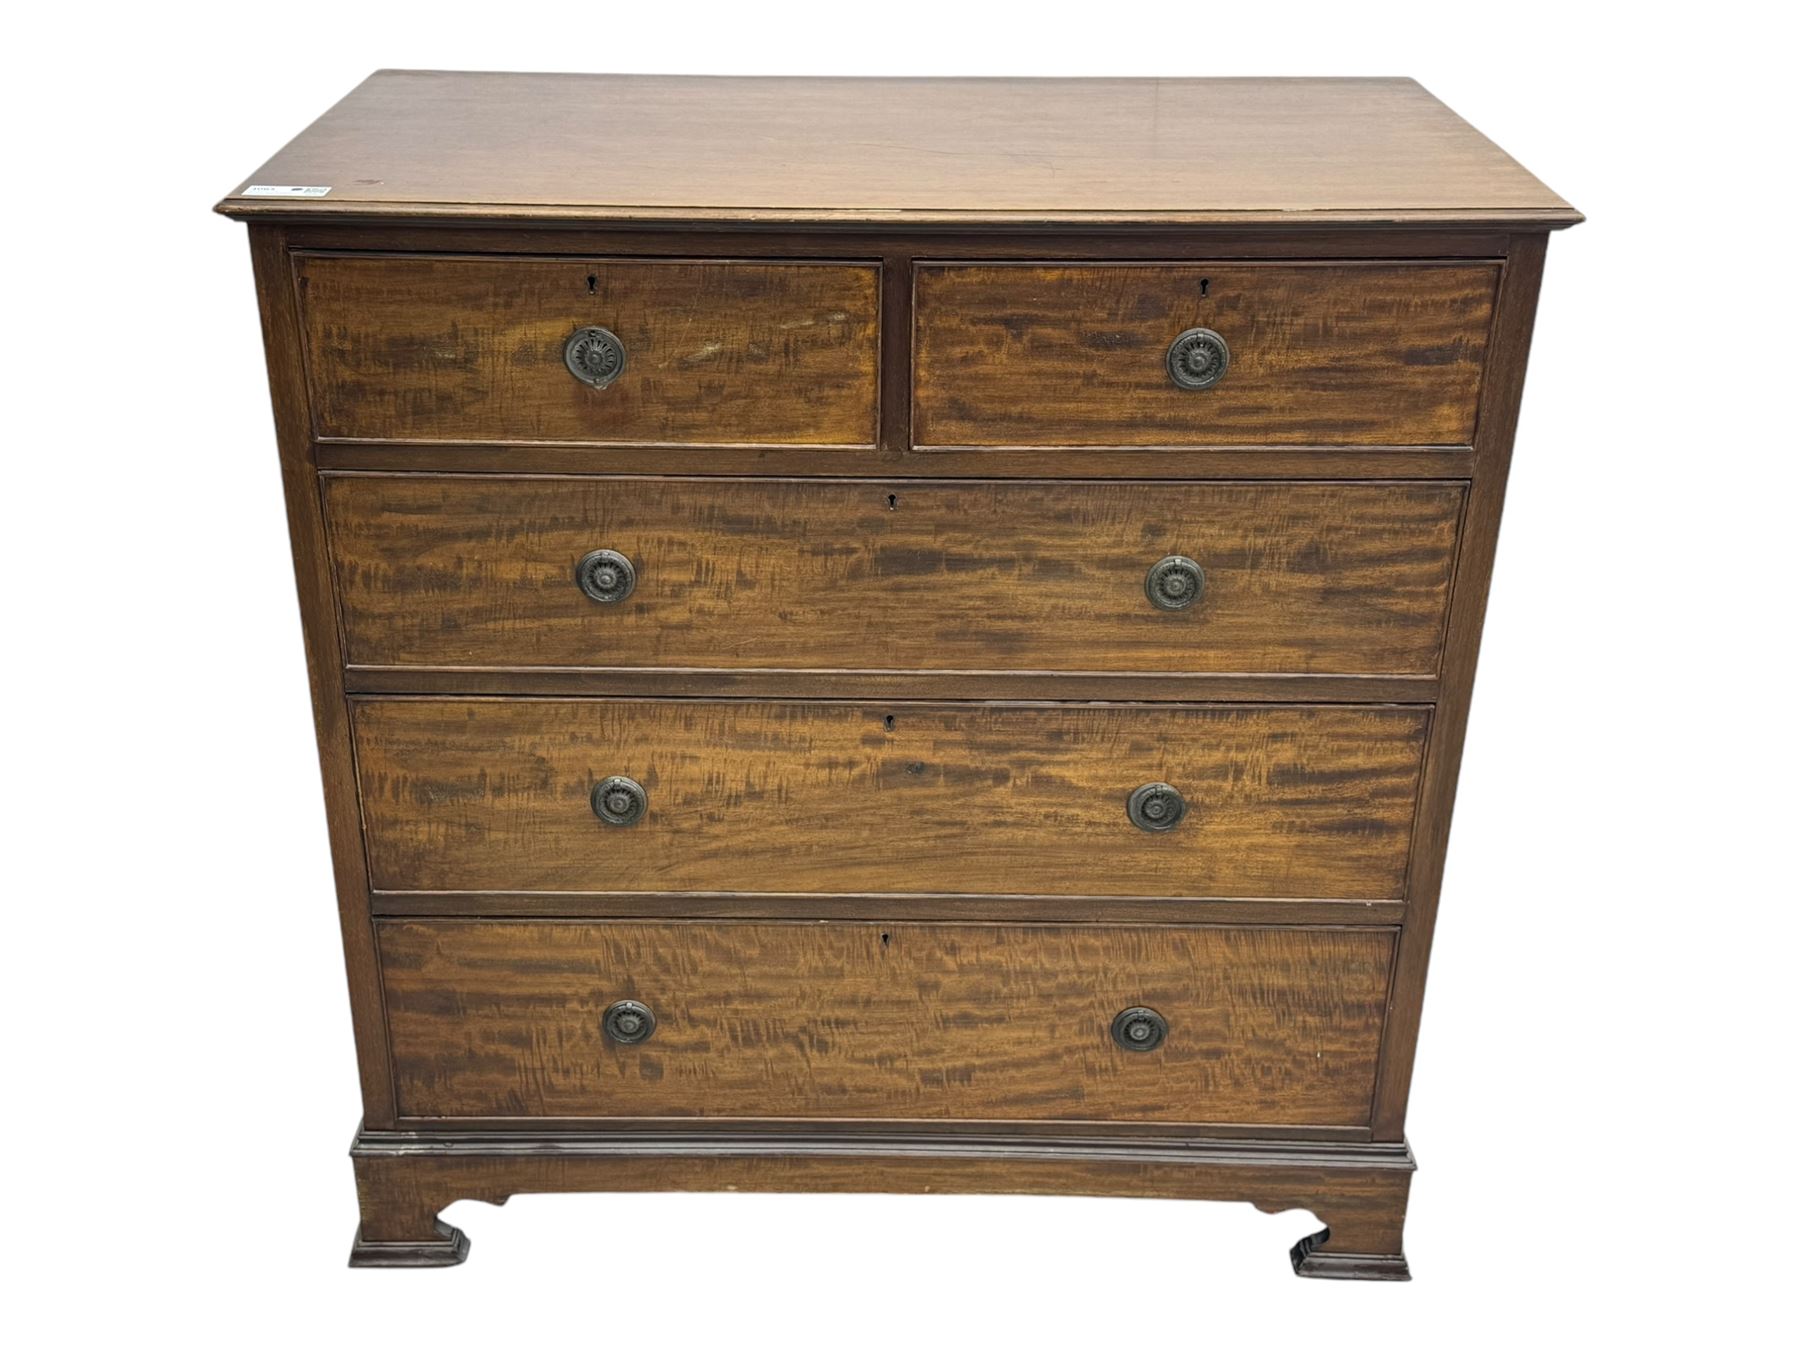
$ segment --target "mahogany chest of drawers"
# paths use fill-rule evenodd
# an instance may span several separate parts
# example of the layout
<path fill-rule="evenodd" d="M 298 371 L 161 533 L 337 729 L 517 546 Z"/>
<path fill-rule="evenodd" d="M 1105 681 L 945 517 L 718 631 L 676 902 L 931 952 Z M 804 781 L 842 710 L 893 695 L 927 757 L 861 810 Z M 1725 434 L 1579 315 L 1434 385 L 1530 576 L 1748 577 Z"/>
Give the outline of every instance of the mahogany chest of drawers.
<path fill-rule="evenodd" d="M 1300 1274 L 1404 1279 L 1401 1233 L 1413 1162 L 1402 1127 L 1476 652 L 1547 235 L 1581 217 L 1410 80 L 1036 81 L 756 80 L 379 72 L 219 205 L 249 223 L 312 684 L 362 1085 L 356 1265 L 449 1265 L 468 1243 L 436 1215 L 453 1200 L 555 1190 L 965 1191 L 1209 1198 L 1312 1211 L 1327 1227 L 1292 1253 Z"/>

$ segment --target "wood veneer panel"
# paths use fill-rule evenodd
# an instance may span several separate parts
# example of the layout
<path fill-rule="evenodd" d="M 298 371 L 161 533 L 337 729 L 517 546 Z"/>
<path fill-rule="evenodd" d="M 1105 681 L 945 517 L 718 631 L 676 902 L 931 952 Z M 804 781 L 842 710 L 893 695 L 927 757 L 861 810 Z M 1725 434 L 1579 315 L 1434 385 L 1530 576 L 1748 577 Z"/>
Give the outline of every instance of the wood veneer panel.
<path fill-rule="evenodd" d="M 422 890 L 1035 894 L 1400 899 L 1429 712 L 1407 707 L 915 705 L 522 699 L 356 699 L 353 712 L 372 885 L 381 891 Z M 1124 804 L 1136 786 L 1168 781 L 1186 795 L 1190 814 L 1174 831 L 1150 834 L 1131 825 Z M 593 785 L 613 774 L 634 777 L 649 793 L 649 812 L 633 827 L 602 826 L 588 807 Z"/>
<path fill-rule="evenodd" d="M 924 265 L 915 271 L 913 434 L 919 446 L 1071 446 L 1097 458 L 1110 446 L 1358 444 L 1460 445 L 1470 443 L 1499 272 L 1493 264 Z M 1204 391 L 1178 388 L 1164 362 L 1172 340 L 1191 326 L 1214 329 L 1230 347 L 1230 368 L 1220 383 Z"/>
<path fill-rule="evenodd" d="M 1366 1122 L 1394 940 L 1391 930 L 819 924 L 675 924 L 387 920 L 377 926 L 400 1106 L 407 1115 L 787 1116 L 1258 1122 L 1296 1126 Z M 1148 1054 L 1120 1051 L 1108 1034 L 1115 1013 L 1134 1004 L 1154 1007 L 1170 1023 L 1167 1042 Z M 654 1037 L 638 1046 L 617 1045 L 600 1030 L 603 1010 L 618 998 L 640 999 L 658 1016 Z"/>
<path fill-rule="evenodd" d="M 1464 490 L 1460 484 L 1189 484 L 706 482 L 674 480 L 344 476 L 323 481 L 349 662 L 369 666 L 778 670 L 1212 672 L 1429 676 L 1436 672 Z M 623 551 L 637 568 L 637 587 L 624 602 L 597 605 L 574 584 L 574 562 L 596 546 Z M 1204 567 L 1204 594 L 1187 611 L 1159 611 L 1144 596 L 1146 569 L 1166 554 L 1186 554 Z"/>
<path fill-rule="evenodd" d="M 326 185 L 329 194 L 306 202 L 231 194 L 219 208 L 233 215 L 273 213 L 315 220 L 369 216 L 624 220 L 1019 222 L 1092 219 L 1275 224 L 1574 223 L 1580 214 L 1411 79 L 825 79 L 379 71 L 284 148 L 246 183 Z"/>
<path fill-rule="evenodd" d="M 876 437 L 879 267 L 873 264 L 755 263 L 718 260 L 612 260 L 301 255 L 295 259 L 317 434 L 321 436 L 429 440 L 581 441 L 598 443 L 874 445 Z M 563 345 L 577 327 L 609 327 L 626 347 L 626 369 L 607 388 L 591 388 L 564 367 Z"/>

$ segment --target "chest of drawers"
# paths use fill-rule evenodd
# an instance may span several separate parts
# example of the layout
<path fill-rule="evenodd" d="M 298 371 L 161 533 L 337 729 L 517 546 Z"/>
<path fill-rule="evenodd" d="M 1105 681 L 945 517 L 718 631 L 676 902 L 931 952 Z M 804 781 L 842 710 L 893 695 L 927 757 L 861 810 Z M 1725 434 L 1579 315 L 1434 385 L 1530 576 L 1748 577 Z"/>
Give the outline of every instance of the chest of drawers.
<path fill-rule="evenodd" d="M 1327 1227 L 1292 1253 L 1302 1275 L 1404 1279 L 1401 1233 L 1414 1162 L 1402 1132 L 1458 763 L 1547 233 L 1581 217 L 1410 80 L 900 81 L 696 79 L 380 72 L 219 205 L 249 223 L 309 663 L 364 1103 L 353 1156 L 362 1213 L 354 1264 L 451 1265 L 468 1242 L 436 1216 L 453 1200 L 564 1190 L 943 1191 L 1193 1197 L 1311 1210 Z"/>

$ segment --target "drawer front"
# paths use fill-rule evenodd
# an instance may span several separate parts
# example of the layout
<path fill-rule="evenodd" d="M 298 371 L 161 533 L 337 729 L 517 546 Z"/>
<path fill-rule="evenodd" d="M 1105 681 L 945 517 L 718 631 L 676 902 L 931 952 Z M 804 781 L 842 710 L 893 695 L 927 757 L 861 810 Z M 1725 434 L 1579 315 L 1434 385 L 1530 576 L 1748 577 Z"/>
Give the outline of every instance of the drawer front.
<path fill-rule="evenodd" d="M 923 447 L 995 446 L 1462 445 L 1470 443 L 1498 276 L 1497 264 L 924 266 L 916 272 L 914 440 Z M 1207 388 L 1180 388 L 1170 375 L 1169 348 L 1194 327 L 1222 337 L 1229 356 L 1221 380 Z"/>
<path fill-rule="evenodd" d="M 353 716 L 369 866 L 378 891 L 1037 895 L 1401 899 L 1428 714 L 1412 707 L 946 705 L 659 700 L 430 698 L 356 700 Z M 1187 809 L 1170 830 L 1140 829 L 1127 812 L 1133 792 L 1155 782 L 1173 786 Z M 634 780 L 647 799 L 634 824 L 605 823 L 593 807 L 595 787 L 614 777 Z M 1165 798 L 1156 824 L 1174 819 L 1175 801 Z"/>
<path fill-rule="evenodd" d="M 296 260 L 306 354 L 317 433 L 326 437 L 439 441 L 872 445 L 876 435 L 878 269 L 875 265 L 670 261 L 606 261 L 304 255 Z M 601 359 L 606 343 L 588 347 L 601 388 L 572 374 L 565 347 L 577 330 L 598 326 L 612 334 L 622 350 L 622 366 Z"/>
<path fill-rule="evenodd" d="M 374 666 L 1079 672 L 1218 672 L 1430 675 L 1436 673 L 1464 490 L 1460 484 L 1173 484 L 740 482 L 724 485 L 679 480 L 338 476 L 323 483 L 349 662 Z M 634 574 L 623 600 L 595 600 L 578 585 L 578 561 L 603 548 L 625 555 Z M 1174 610 L 1152 602 L 1149 571 L 1168 555 L 1189 557 L 1200 570 L 1197 598 Z"/>
<path fill-rule="evenodd" d="M 1392 930 L 1218 927 L 800 924 L 690 924 L 435 920 L 381 922 L 379 946 L 398 1103 L 402 1115 L 450 1117 L 760 1117 L 1173 1122 L 1346 1126 L 1367 1125 L 1393 948 Z M 1123 1050 L 1111 1033 L 1118 1013 L 1148 1007 L 1167 1024 L 1163 1041 L 1150 1050 Z M 609 1007 L 624 999 L 642 1004 L 655 1019 L 648 1039 L 623 1043 L 603 1029 Z"/>

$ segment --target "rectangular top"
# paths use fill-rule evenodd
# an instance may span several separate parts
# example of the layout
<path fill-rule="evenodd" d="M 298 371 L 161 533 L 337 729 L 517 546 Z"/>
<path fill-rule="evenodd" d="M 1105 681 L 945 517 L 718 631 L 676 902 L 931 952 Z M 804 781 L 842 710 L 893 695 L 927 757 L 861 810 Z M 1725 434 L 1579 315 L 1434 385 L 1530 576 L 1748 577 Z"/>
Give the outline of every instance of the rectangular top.
<path fill-rule="evenodd" d="M 1411 79 L 891 79 L 657 76 L 377 71 L 218 204 L 231 217 L 365 218 L 1016 225 L 1050 222 L 1210 224 L 1435 224 L 1557 229 L 1582 219 L 1568 204 Z"/>

